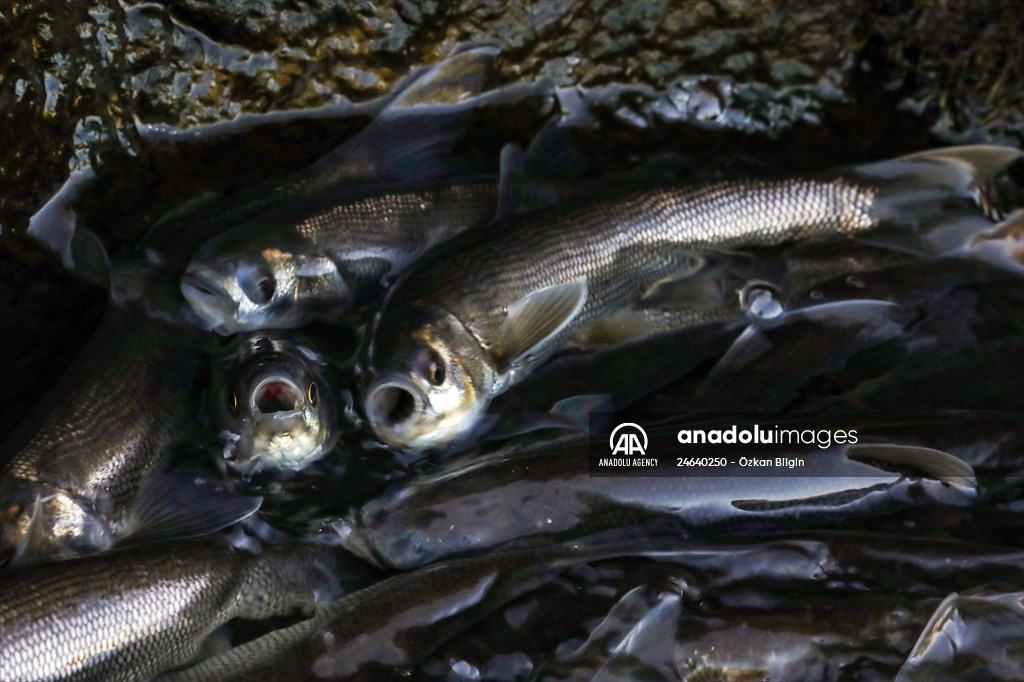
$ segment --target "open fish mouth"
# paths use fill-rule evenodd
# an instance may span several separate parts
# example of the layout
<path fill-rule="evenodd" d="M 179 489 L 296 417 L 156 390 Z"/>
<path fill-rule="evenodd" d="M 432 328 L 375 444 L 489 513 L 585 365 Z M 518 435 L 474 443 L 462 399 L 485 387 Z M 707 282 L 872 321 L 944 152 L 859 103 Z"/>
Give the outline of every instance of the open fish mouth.
<path fill-rule="evenodd" d="M 254 434 L 251 461 L 255 463 L 261 460 L 272 461 L 279 466 L 300 467 L 323 454 L 322 432 L 315 424 L 307 421 L 305 395 L 298 385 L 286 377 L 273 375 L 264 378 L 256 384 L 250 396 L 250 408 L 254 423 Z"/>
<path fill-rule="evenodd" d="M 395 380 L 387 380 L 373 386 L 369 391 L 366 403 L 367 417 L 377 434 L 400 438 L 414 426 L 425 409 L 425 400 L 415 386 L 407 382 Z"/>
<path fill-rule="evenodd" d="M 270 377 L 261 381 L 252 393 L 251 399 L 254 412 L 264 415 L 272 415 L 282 413 L 292 413 L 300 410 L 303 394 L 293 382 L 281 377 Z"/>

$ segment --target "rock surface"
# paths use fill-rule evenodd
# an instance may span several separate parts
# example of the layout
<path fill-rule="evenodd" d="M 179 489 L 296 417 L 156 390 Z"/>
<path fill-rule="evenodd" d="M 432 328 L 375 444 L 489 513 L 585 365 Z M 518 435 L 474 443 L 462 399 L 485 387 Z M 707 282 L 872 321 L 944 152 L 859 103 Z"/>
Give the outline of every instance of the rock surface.
<path fill-rule="evenodd" d="M 461 43 L 492 42 L 503 47 L 501 70 L 508 83 L 546 77 L 622 128 L 631 144 L 673 129 L 674 145 L 685 149 L 732 132 L 751 138 L 754 153 L 781 153 L 790 166 L 813 166 L 816 159 L 866 158 L 894 147 L 915 148 L 945 140 L 991 140 L 1024 143 L 1024 37 L 1015 0 L 682 0 L 548 0 L 508 3 L 498 0 L 398 0 L 391 2 L 320 0 L 178 0 L 135 4 L 114 0 L 59 4 L 30 0 L 0 7 L 0 236 L 25 227 L 28 217 L 60 186 L 70 169 L 98 166 L 118 157 L 144 155 L 155 142 L 144 133 L 157 123 L 176 131 L 256 113 L 370 100 L 384 94 L 413 67 L 439 60 Z M 282 165 L 305 163 L 304 154 Z"/>

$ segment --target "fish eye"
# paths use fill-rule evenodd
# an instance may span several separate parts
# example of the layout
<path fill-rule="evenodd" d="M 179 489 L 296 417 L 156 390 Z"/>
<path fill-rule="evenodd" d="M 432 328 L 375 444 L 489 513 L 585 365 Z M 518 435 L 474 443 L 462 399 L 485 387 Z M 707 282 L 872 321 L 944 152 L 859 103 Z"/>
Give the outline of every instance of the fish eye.
<path fill-rule="evenodd" d="M 311 382 L 307 388 L 307 397 L 311 405 L 316 405 L 318 397 L 318 390 L 316 382 Z"/>
<path fill-rule="evenodd" d="M 237 394 L 235 392 L 231 392 L 230 394 L 228 403 L 231 414 L 237 415 L 238 411 L 239 403 Z"/>
<path fill-rule="evenodd" d="M 245 267 L 239 268 L 238 281 L 246 297 L 256 304 L 265 304 L 273 297 L 276 287 L 276 282 L 273 276 L 262 268 Z"/>
<path fill-rule="evenodd" d="M 446 377 L 446 372 L 444 367 L 440 362 L 432 361 L 428 367 L 428 378 L 433 385 L 438 386 L 442 384 Z"/>
<path fill-rule="evenodd" d="M 446 372 L 444 364 L 438 353 L 432 349 L 427 349 L 422 360 L 421 368 L 428 381 L 435 386 L 439 386 L 444 383 L 446 376 Z"/>

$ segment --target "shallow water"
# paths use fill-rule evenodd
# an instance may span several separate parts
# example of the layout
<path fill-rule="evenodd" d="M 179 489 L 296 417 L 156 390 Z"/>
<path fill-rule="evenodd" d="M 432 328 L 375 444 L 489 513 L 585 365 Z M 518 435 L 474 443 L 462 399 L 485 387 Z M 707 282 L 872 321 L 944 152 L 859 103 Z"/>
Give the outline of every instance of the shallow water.
<path fill-rule="evenodd" d="M 305 166 L 361 129 L 378 110 L 380 97 L 415 65 L 444 55 L 453 43 L 501 34 L 506 49 L 495 85 L 551 77 L 559 88 L 555 97 L 535 97 L 482 109 L 455 151 L 494 172 L 503 142 L 525 143 L 553 110 L 587 121 L 573 136 L 589 163 L 585 176 L 627 185 L 789 174 L 890 157 L 957 141 L 1023 143 L 1019 55 L 1024 39 L 1009 26 L 1007 3 L 966 3 L 937 18 L 932 10 L 881 3 L 805 3 L 771 20 L 747 3 L 691 3 L 680 13 L 652 3 L 642 11 L 619 2 L 591 10 L 571 1 L 532 3 L 522 16 L 481 5 L 441 16 L 433 4 L 364 5 L 339 18 L 327 3 L 298 3 L 281 13 L 229 3 L 94 3 L 61 15 L 34 1 L 0 13 L 5 37 L 13 37 L 0 69 L 2 192 L 0 196 L 0 366 L 10 388 L 0 399 L 0 433 L 9 432 L 58 380 L 102 318 L 105 295 L 66 274 L 57 259 L 23 233 L 30 217 L 75 169 L 96 173 L 75 204 L 78 225 L 96 233 L 115 260 L 133 257 L 142 236 L 162 215 L 208 193 L 230 192 Z M 968 509 L 923 507 L 822 530 L 712 542 L 658 560 L 618 559 L 572 570 L 552 583 L 502 606 L 422 662 L 410 677 L 425 680 L 606 680 L 891 679 L 1013 679 L 1024 672 L 1020 578 L 1024 573 L 1024 459 L 1019 430 L 981 420 L 940 445 L 973 465 L 979 477 L 981 501 Z M 639 411 L 675 413 L 695 411 L 1018 410 L 1024 407 L 1024 290 L 1018 277 L 969 260 L 897 264 L 862 275 L 833 277 L 807 291 L 808 301 L 892 297 L 912 303 L 914 314 L 887 337 L 795 325 L 773 331 L 773 350 L 703 394 L 696 393 L 736 331 L 710 328 L 591 357 L 562 357 L 494 404 L 507 419 L 495 433 L 515 433 L 563 397 L 610 391 Z M 266 496 L 260 519 L 283 531 L 325 533 L 325 524 L 439 462 L 390 452 L 357 428 L 358 416 L 348 411 L 335 451 L 297 476 L 231 480 L 237 490 Z M 178 460 L 219 476 L 202 394 L 191 399 L 202 435 L 179 447 Z M 342 359 L 358 340 L 326 324 L 306 330 L 317 345 Z M 351 405 L 351 366 L 339 359 L 330 377 L 340 405 Z M 1021 205 L 1024 167 L 1017 163 L 998 193 L 1007 206 Z M 765 31 L 783 26 L 808 44 L 802 52 Z M 235 642 L 265 633 L 268 623 L 236 626 Z M 958 27 L 942 33 L 948 63 L 928 40 L 937 26 Z M 978 74 L 978 86 L 963 81 L 964 62 Z"/>

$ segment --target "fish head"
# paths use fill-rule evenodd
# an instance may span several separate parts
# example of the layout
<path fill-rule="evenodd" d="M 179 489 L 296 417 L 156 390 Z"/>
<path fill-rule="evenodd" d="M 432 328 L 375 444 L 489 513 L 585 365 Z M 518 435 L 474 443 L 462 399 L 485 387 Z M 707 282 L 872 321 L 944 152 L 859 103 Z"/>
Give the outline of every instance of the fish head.
<path fill-rule="evenodd" d="M 224 335 L 253 330 L 297 328 L 316 318 L 339 314 L 352 305 L 352 295 L 333 260 L 327 255 L 300 244 L 290 244 L 287 239 L 264 241 L 255 234 L 244 240 L 229 233 L 210 242 L 193 257 L 182 279 L 180 290 L 194 311 L 208 328 Z"/>
<path fill-rule="evenodd" d="M 429 311 L 404 309 L 390 311 L 377 329 L 369 351 L 367 381 L 363 395 L 364 413 L 376 435 L 390 446 L 405 450 L 424 449 L 448 444 L 465 436 L 478 422 L 491 396 L 498 374 L 493 360 L 474 335 L 452 314 L 439 308 Z"/>
<path fill-rule="evenodd" d="M 315 355 L 265 338 L 247 340 L 252 351 L 242 362 L 229 366 L 224 376 L 215 379 L 213 392 L 214 412 L 224 445 L 223 455 L 230 468 L 247 475 L 264 468 L 299 470 L 321 457 L 332 448 L 339 434 L 336 403 L 331 390 L 321 372 Z"/>
<path fill-rule="evenodd" d="M 46 560 L 63 559 L 109 549 L 113 543 L 112 531 L 87 504 L 64 492 L 28 482 L 20 482 L 9 493 L 2 496 L 4 502 L 0 512 L 0 564 L 8 563 L 23 564 Z"/>

